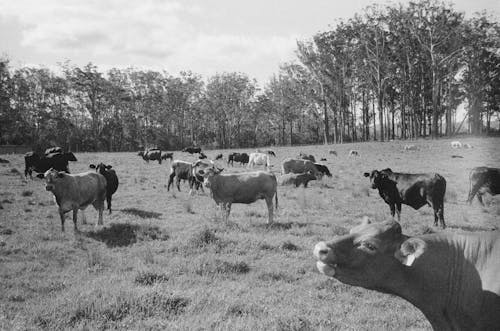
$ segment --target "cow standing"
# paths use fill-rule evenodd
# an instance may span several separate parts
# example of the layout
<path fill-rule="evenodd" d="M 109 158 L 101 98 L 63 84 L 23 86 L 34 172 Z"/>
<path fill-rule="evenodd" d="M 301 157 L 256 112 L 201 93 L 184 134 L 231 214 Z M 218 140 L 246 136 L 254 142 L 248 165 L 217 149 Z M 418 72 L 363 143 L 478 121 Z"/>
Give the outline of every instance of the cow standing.
<path fill-rule="evenodd" d="M 275 197 L 276 208 L 278 207 L 277 184 L 277 180 L 275 175 L 266 171 L 260 171 L 244 173 L 221 173 L 222 170 L 211 167 L 204 170 L 202 174 L 205 179 L 205 184 L 211 191 L 211 195 L 217 205 L 220 205 L 225 213 L 224 217 L 226 221 L 230 214 L 232 203 L 240 203 L 249 204 L 261 199 L 265 199 L 268 209 L 268 222 L 270 225 L 273 221 L 273 197 Z"/>
<path fill-rule="evenodd" d="M 328 177 L 332 177 L 332 175 L 327 166 L 318 163 L 314 163 L 315 166 L 318 171 L 319 172 L 323 175 L 322 176 L 326 175 Z"/>
<path fill-rule="evenodd" d="M 374 170 L 370 173 L 365 171 L 364 176 L 370 178 L 373 189 L 378 189 L 380 195 L 387 204 L 389 205 L 392 217 L 397 213 L 398 221 L 400 221 L 401 205 L 406 204 L 417 210 L 426 204 L 432 207 L 434 211 L 434 225 L 438 227 L 438 219 L 443 229 L 446 227 L 444 219 L 444 197 L 446 189 L 446 180 L 440 175 L 435 173 L 427 174 L 413 174 L 392 172 L 389 168 L 380 171 Z"/>
<path fill-rule="evenodd" d="M 256 152 L 257 153 L 251 153 L 249 156 L 249 161 L 247 167 L 248 168 L 252 168 L 256 165 L 261 165 L 265 166 L 268 171 L 271 167 L 270 163 L 269 156 L 268 154 Z"/>
<path fill-rule="evenodd" d="M 401 225 L 393 221 L 373 224 L 366 220 L 362 224 L 352 229 L 349 234 L 337 237 L 329 242 L 319 242 L 314 249 L 318 269 L 321 273 L 347 284 L 396 295 L 408 301 L 421 310 L 432 326 L 434 330 L 498 330 L 500 323 L 500 236 L 498 231 L 487 233 L 448 233 L 444 232 L 410 237 L 402 234 Z"/>
<path fill-rule="evenodd" d="M 145 151 L 141 151 L 137 154 L 143 158 L 143 160 L 149 163 L 150 160 L 157 160 L 161 165 L 162 161 L 162 155 L 161 150 L 154 148 L 150 148 L 152 149 L 146 149 Z"/>
<path fill-rule="evenodd" d="M 286 174 L 282 175 L 279 179 L 279 184 L 282 185 L 295 185 L 295 187 L 299 187 L 301 184 L 305 188 L 307 188 L 308 183 L 312 180 L 316 180 L 316 177 L 310 172 L 306 172 L 308 173 L 298 174 L 292 174 L 294 173 Z"/>
<path fill-rule="evenodd" d="M 103 224 L 103 218 L 104 200 L 106 196 L 106 180 L 104 176 L 95 172 L 87 172 L 73 175 L 60 171 L 54 169 L 50 169 L 43 174 L 36 175 L 40 178 L 45 178 L 46 182 L 46 190 L 52 192 L 55 197 L 58 207 L 61 223 L 61 229 L 64 233 L 65 212 L 73 211 L 74 232 L 78 232 L 77 223 L 77 213 L 79 209 L 82 210 L 82 218 L 83 224 L 87 224 L 84 211 L 91 203 L 99 213 L 98 222 L 99 226 Z"/>
<path fill-rule="evenodd" d="M 96 170 L 96 172 L 104 176 L 106 180 L 106 197 L 107 205 L 110 215 L 112 212 L 112 207 L 111 209 L 112 201 L 112 195 L 116 192 L 119 185 L 119 181 L 115 171 L 111 165 L 106 165 L 102 163 L 97 164 L 99 165 L 90 164 L 89 167 Z"/>
<path fill-rule="evenodd" d="M 282 163 L 282 174 L 294 173 L 297 174 L 310 172 L 317 178 L 322 178 L 322 173 L 318 171 L 314 163 L 308 160 L 299 159 L 285 158 Z"/>
<path fill-rule="evenodd" d="M 187 152 L 191 154 L 198 153 L 199 153 L 203 150 L 199 147 L 190 146 L 192 147 L 187 147 L 182 150 L 182 152 Z"/>
<path fill-rule="evenodd" d="M 46 156 L 40 156 L 34 152 L 29 152 L 24 155 L 25 161 L 25 172 L 24 172 L 26 179 L 29 173 L 29 175 L 32 180 L 32 172 L 43 173 L 52 168 L 59 171 L 64 171 L 69 173 L 69 169 L 68 164 L 69 161 L 77 161 L 77 160 L 74 154 L 70 152 L 60 153 L 52 153 Z"/>
<path fill-rule="evenodd" d="M 484 203 L 482 197 L 486 192 L 492 195 L 500 194 L 500 168 L 478 167 L 472 169 L 469 177 L 470 181 L 470 188 L 467 201 L 470 205 L 476 194 L 480 203 L 484 206 Z"/>
<path fill-rule="evenodd" d="M 161 153 L 161 159 L 164 160 L 171 159 L 169 160 L 173 161 L 173 154 L 175 153 L 171 152 L 163 152 L 165 153 Z"/>
<path fill-rule="evenodd" d="M 239 162 L 241 166 L 242 165 L 247 164 L 249 161 L 249 155 L 246 153 L 236 153 L 236 152 L 228 155 L 228 159 L 227 164 L 233 166 L 234 166 L 234 162 Z"/>
<path fill-rule="evenodd" d="M 313 155 L 309 155 L 301 152 L 300 153 L 297 158 L 298 159 L 308 160 L 314 163 L 316 162 L 315 157 Z"/>

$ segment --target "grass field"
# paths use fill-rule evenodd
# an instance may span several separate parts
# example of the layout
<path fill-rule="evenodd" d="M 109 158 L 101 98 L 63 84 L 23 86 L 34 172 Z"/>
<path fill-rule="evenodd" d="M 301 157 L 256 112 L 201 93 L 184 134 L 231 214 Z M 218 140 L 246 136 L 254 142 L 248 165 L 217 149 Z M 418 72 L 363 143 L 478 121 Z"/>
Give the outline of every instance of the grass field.
<path fill-rule="evenodd" d="M 52 194 L 46 191 L 42 180 L 23 180 L 24 161 L 22 155 L 0 155 L 11 163 L 0 165 L 0 308 L 0 329 L 85 329 L 278 330 L 430 330 L 430 325 L 418 310 L 400 298 L 346 285 L 317 273 L 312 252 L 315 243 L 346 232 L 365 214 L 377 221 L 390 218 L 389 208 L 369 185 L 362 172 L 389 167 L 394 171 L 413 172 L 438 172 L 448 180 L 445 207 L 446 231 L 488 231 L 500 226 L 500 196 L 486 199 L 488 205 L 482 208 L 476 200 L 471 207 L 465 204 L 469 187 L 468 175 L 471 168 L 482 165 L 500 167 L 500 138 L 470 138 L 462 140 L 475 146 L 470 150 L 452 150 L 449 140 L 416 140 L 419 151 L 403 151 L 404 142 L 368 143 L 322 146 L 282 147 L 273 148 L 277 155 L 272 161 L 275 171 L 279 171 L 281 160 L 303 151 L 318 158 L 324 157 L 334 177 L 310 182 L 310 188 L 278 187 L 279 205 L 275 224 L 267 225 L 267 210 L 263 200 L 250 205 L 234 205 L 228 222 L 224 222 L 209 194 L 199 194 L 189 197 L 187 183 L 181 184 L 181 192 L 167 191 L 166 184 L 171 162 L 147 164 L 134 153 L 78 153 L 78 162 L 69 164 L 73 173 L 87 171 L 89 163 L 102 162 L 113 164 L 121 183 L 113 199 L 114 213 L 104 215 L 104 227 L 94 228 L 98 214 L 91 206 L 87 210 L 88 225 L 79 224 L 81 234 L 74 234 L 70 212 L 67 217 L 65 234 L 61 232 L 59 218 Z M 405 233 L 412 235 L 434 230 L 432 209 L 426 205 L 417 211 L 403 205 L 401 224 Z M 194 160 L 190 154 L 175 152 L 175 159 Z M 359 150 L 359 157 L 348 157 L 349 149 Z M 209 151 L 207 156 L 212 157 L 221 152 L 227 157 L 228 151 Z M 329 150 L 337 150 L 338 156 L 328 155 Z M 464 158 L 450 158 L 460 154 Z"/>

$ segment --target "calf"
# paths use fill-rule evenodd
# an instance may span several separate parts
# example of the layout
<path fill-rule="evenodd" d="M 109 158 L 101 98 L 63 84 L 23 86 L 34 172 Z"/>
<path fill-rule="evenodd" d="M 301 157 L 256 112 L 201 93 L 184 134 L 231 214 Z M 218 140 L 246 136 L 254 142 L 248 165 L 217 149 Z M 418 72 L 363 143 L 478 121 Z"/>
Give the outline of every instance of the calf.
<path fill-rule="evenodd" d="M 482 197 L 486 192 L 492 195 L 500 194 L 500 168 L 478 167 L 472 169 L 469 177 L 470 181 L 470 188 L 467 201 L 470 205 L 474 197 L 477 193 L 477 197 L 480 203 L 484 206 L 484 203 Z"/>
<path fill-rule="evenodd" d="M 271 165 L 270 164 L 269 155 L 267 154 L 261 153 L 255 152 L 257 153 L 251 153 L 249 156 L 249 161 L 247 167 L 248 168 L 253 168 L 254 165 L 261 165 L 265 166 L 268 171 Z"/>
<path fill-rule="evenodd" d="M 277 186 L 277 180 L 275 175 L 266 171 L 260 171 L 244 173 L 221 173 L 222 170 L 211 167 L 204 170 L 202 173 L 205 179 L 205 184 L 211 191 L 211 195 L 217 205 L 221 205 L 225 214 L 224 218 L 227 220 L 233 203 L 240 203 L 249 204 L 261 199 L 265 199 L 268 209 L 268 222 L 270 225 L 273 221 L 273 197 L 275 197 L 276 208 L 278 207 Z"/>
<path fill-rule="evenodd" d="M 330 155 L 334 155 L 337 156 L 337 152 L 334 150 L 330 150 L 329 153 Z"/>
<path fill-rule="evenodd" d="M 176 185 L 180 193 L 180 180 L 187 180 L 191 189 L 193 184 L 193 180 L 192 163 L 180 160 L 174 160 L 171 165 L 171 169 L 168 183 L 167 187 L 167 191 L 169 191 L 171 185 L 173 185 L 174 177 L 176 180 Z"/>
<path fill-rule="evenodd" d="M 182 150 L 182 152 L 187 152 L 191 154 L 198 153 L 202 152 L 200 147 L 196 147 L 192 146 L 191 147 L 187 147 Z"/>
<path fill-rule="evenodd" d="M 308 173 L 296 174 L 286 174 L 281 176 L 279 181 L 280 185 L 295 185 L 295 187 L 300 187 L 298 186 L 303 185 L 305 189 L 306 188 L 310 180 L 316 180 L 316 177 L 310 172 L 306 172 Z"/>
<path fill-rule="evenodd" d="M 316 178 L 321 178 L 322 174 L 317 168 L 314 163 L 308 160 L 285 158 L 282 163 L 282 174 L 294 173 L 296 174 L 305 173 L 310 171 Z"/>
<path fill-rule="evenodd" d="M 222 160 L 223 158 L 223 154 L 221 153 L 217 155 L 216 154 L 215 160 Z"/>
<path fill-rule="evenodd" d="M 400 220 L 401 204 L 406 204 L 417 210 L 426 204 L 432 207 L 434 211 L 434 225 L 438 227 L 438 219 L 443 229 L 446 227 L 444 219 L 444 197 L 446 189 L 446 181 L 441 175 L 434 173 L 413 174 L 393 172 L 388 168 L 380 171 L 374 170 L 370 173 L 365 171 L 364 176 L 370 178 L 373 189 L 378 189 L 380 195 L 389 206 L 393 218 L 397 211 L 398 222 Z"/>
<path fill-rule="evenodd" d="M 229 165 L 230 163 L 233 167 L 234 166 L 234 162 L 240 162 L 240 165 L 247 164 L 249 161 L 249 155 L 246 153 L 232 153 L 228 155 L 228 159 L 227 164 Z"/>
<path fill-rule="evenodd" d="M 98 173 L 92 172 L 87 172 L 74 175 L 51 169 L 42 174 L 36 176 L 40 178 L 45 178 L 46 182 L 46 190 L 50 191 L 54 194 L 58 207 L 61 223 L 61 228 L 64 233 L 65 212 L 73 211 L 74 232 L 78 232 L 77 223 L 77 215 L 78 209 L 82 210 L 82 220 L 84 225 L 86 222 L 84 211 L 91 203 L 99 213 L 98 222 L 99 226 L 103 224 L 103 218 L 104 200 L 106 196 L 106 180 L 104 176 Z"/>
<path fill-rule="evenodd" d="M 359 155 L 358 151 L 354 150 L 350 150 L 349 155 L 350 156 L 359 156 Z"/>
<path fill-rule="evenodd" d="M 173 152 L 164 152 L 166 153 L 161 153 L 161 159 L 164 160 L 171 159 L 169 160 L 173 161 Z"/>
<path fill-rule="evenodd" d="M 147 149 L 144 151 L 139 152 L 138 155 L 142 157 L 148 164 L 150 160 L 157 160 L 161 165 L 162 161 L 162 155 L 161 150 L 154 148 L 150 148 L 152 149 Z"/>
<path fill-rule="evenodd" d="M 107 206 L 110 214 L 113 212 L 111 207 L 112 201 L 112 196 L 117 190 L 119 183 L 118 178 L 114 169 L 110 169 L 113 167 L 110 165 L 106 165 L 102 163 L 97 164 L 99 165 L 89 164 L 89 168 L 97 170 L 96 172 L 104 176 L 106 180 L 106 196 Z"/>
<path fill-rule="evenodd" d="M 300 152 L 299 156 L 296 158 L 301 159 L 308 160 L 314 163 L 316 162 L 315 157 L 312 155 L 310 155 Z"/>
<path fill-rule="evenodd" d="M 74 154 L 70 152 L 58 153 L 53 153 L 46 156 L 40 156 L 33 152 L 29 152 L 24 155 L 25 161 L 25 178 L 28 174 L 32 180 L 32 171 L 39 173 L 44 173 L 48 170 L 52 168 L 59 171 L 64 171 L 69 173 L 69 169 L 68 164 L 69 161 L 77 161 L 77 160 Z"/>
<path fill-rule="evenodd" d="M 318 163 L 314 163 L 315 166 L 318 171 L 319 172 L 323 175 L 321 176 L 326 175 L 328 177 L 332 177 L 332 175 L 327 167 L 327 166 Z"/>

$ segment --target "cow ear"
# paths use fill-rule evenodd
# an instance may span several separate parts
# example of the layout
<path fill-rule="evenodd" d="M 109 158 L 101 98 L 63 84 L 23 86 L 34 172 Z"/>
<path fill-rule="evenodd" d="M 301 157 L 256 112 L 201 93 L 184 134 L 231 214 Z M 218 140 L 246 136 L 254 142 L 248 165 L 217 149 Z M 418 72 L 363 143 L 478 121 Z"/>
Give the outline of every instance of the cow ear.
<path fill-rule="evenodd" d="M 36 177 L 42 179 L 44 178 L 44 174 L 37 174 Z"/>
<path fill-rule="evenodd" d="M 409 238 L 401 244 L 401 247 L 395 252 L 394 257 L 398 260 L 403 264 L 407 266 L 412 266 L 415 260 L 419 258 L 427 249 L 427 245 L 422 239 L 418 238 Z"/>
<path fill-rule="evenodd" d="M 370 175 L 370 173 L 368 172 L 364 172 L 363 176 L 364 174 L 364 177 L 369 177 Z"/>
<path fill-rule="evenodd" d="M 97 167 L 93 164 L 91 164 L 90 163 L 89 168 L 94 169 Z"/>

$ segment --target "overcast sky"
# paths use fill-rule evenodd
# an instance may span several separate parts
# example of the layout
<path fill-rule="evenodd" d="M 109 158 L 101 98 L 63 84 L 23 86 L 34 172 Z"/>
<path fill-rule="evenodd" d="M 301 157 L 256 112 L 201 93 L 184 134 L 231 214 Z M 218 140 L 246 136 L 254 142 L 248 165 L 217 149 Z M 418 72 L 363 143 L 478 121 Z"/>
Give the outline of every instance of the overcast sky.
<path fill-rule="evenodd" d="M 135 0 L 0 0 L 0 56 L 6 55 L 14 67 L 39 65 L 55 69 L 58 63 L 68 60 L 79 66 L 92 62 L 104 71 L 113 67 L 164 70 L 175 76 L 182 70 L 189 70 L 206 76 L 229 71 L 243 72 L 263 83 L 277 71 L 280 63 L 293 60 L 297 41 L 312 37 L 316 32 L 326 30 L 338 19 L 348 19 L 375 0 L 313 0 L 307 1 L 285 0 Z M 457 10 L 465 12 L 469 17 L 474 12 L 486 10 L 498 19 L 500 15 L 500 0 L 454 0 L 454 5 Z"/>

